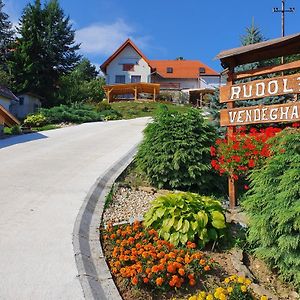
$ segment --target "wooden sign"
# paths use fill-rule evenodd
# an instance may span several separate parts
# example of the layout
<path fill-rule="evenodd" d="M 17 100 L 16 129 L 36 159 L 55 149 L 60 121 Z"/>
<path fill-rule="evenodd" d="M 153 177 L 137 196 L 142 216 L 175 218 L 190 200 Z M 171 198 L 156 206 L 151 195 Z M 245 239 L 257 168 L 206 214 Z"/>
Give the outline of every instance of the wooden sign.
<path fill-rule="evenodd" d="M 262 98 L 270 96 L 275 96 L 289 94 L 300 94 L 300 74 L 293 74 L 295 75 L 290 75 L 278 77 L 267 79 L 257 80 L 245 83 L 232 85 L 228 85 L 220 88 L 220 103 L 228 102 L 232 102 L 240 100 L 246 100 Z"/>
<path fill-rule="evenodd" d="M 220 122 L 221 126 L 238 126 L 250 124 L 270 123 L 287 122 L 296 122 L 300 121 L 300 102 L 288 102 L 290 103 L 283 104 L 263 106 L 255 106 L 239 108 L 229 109 L 224 109 L 220 111 Z"/>

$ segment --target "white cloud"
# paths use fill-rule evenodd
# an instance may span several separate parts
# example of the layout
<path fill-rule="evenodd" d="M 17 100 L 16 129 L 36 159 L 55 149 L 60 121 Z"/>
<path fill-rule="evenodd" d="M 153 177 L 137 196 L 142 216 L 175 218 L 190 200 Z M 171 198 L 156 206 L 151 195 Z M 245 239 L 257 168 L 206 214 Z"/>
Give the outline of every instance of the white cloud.
<path fill-rule="evenodd" d="M 130 38 L 137 42 L 141 48 L 145 47 L 147 43 L 148 39 L 147 37 L 138 37 L 136 38 L 132 36 L 135 32 L 135 29 L 131 26 L 127 24 L 124 20 L 121 19 L 111 24 L 94 24 L 84 28 L 77 30 L 76 35 L 76 40 L 81 43 L 81 48 L 82 52 L 87 54 L 110 55 L 114 51 L 128 38 Z"/>

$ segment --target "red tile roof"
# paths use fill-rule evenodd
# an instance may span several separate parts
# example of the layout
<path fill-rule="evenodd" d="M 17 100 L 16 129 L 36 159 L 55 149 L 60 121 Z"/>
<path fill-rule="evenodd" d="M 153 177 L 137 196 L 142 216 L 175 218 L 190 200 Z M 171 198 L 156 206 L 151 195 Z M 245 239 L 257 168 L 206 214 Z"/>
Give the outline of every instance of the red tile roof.
<path fill-rule="evenodd" d="M 199 68 L 205 68 L 205 73 L 200 75 L 206 75 L 217 76 L 220 74 L 215 71 L 206 65 L 199 61 L 195 60 L 196 61 L 190 60 L 151 60 L 150 63 L 151 67 L 156 70 L 157 73 L 164 78 L 199 78 Z M 167 68 L 173 68 L 173 73 L 167 73 Z"/>
<path fill-rule="evenodd" d="M 199 77 L 199 68 L 205 68 L 205 73 L 200 75 L 206 75 L 217 76 L 220 74 L 215 71 L 206 65 L 199 61 L 195 60 L 196 61 L 190 60 L 148 60 L 146 57 L 133 42 L 128 38 L 100 67 L 103 72 L 106 73 L 106 69 L 109 64 L 129 45 L 146 61 L 153 71 L 156 71 L 161 77 L 166 78 L 186 78 L 193 79 Z M 173 68 L 173 73 L 167 73 L 167 68 L 169 67 Z"/>
<path fill-rule="evenodd" d="M 148 59 L 145 56 L 139 49 L 132 41 L 131 39 L 127 39 L 110 57 L 100 66 L 101 70 L 105 73 L 106 73 L 106 69 L 107 67 L 110 63 L 112 61 L 129 45 L 147 62 L 150 66 Z"/>

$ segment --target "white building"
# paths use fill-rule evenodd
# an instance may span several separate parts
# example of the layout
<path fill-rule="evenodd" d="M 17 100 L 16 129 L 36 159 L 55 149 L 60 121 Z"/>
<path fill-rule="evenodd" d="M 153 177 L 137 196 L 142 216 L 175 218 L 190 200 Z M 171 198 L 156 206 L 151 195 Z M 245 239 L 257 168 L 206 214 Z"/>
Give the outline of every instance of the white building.
<path fill-rule="evenodd" d="M 0 105 L 2 105 L 5 109 L 6 110 L 15 116 L 17 107 L 19 101 L 17 97 L 6 87 L 2 86 L 0 86 Z"/>
<path fill-rule="evenodd" d="M 41 107 L 41 97 L 32 93 L 24 93 L 19 95 L 18 96 L 19 101 L 18 103 L 16 113 L 15 115 L 19 118 L 22 119 L 26 118 L 27 115 L 30 114 L 37 112 Z"/>
<path fill-rule="evenodd" d="M 149 60 L 130 39 L 128 39 L 101 65 L 101 69 L 106 77 L 106 84 L 110 85 L 132 83 L 138 82 L 155 83 L 160 83 L 160 90 L 171 91 L 182 91 L 194 95 L 198 90 L 198 95 L 200 95 L 201 91 L 213 91 L 215 88 L 220 86 L 220 74 L 198 60 L 187 60 L 183 59 L 167 60 Z"/>

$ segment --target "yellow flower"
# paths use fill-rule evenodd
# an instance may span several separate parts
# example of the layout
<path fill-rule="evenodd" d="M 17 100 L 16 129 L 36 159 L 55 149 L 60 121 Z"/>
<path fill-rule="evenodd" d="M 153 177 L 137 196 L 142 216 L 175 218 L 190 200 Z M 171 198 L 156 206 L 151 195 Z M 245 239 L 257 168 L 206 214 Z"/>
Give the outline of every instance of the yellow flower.
<path fill-rule="evenodd" d="M 204 299 L 205 296 L 203 297 L 199 294 L 197 298 L 197 300 L 205 300 L 205 297 Z"/>
<path fill-rule="evenodd" d="M 220 299 L 219 298 L 220 293 L 216 291 L 214 294 L 214 296 L 216 299 Z"/>
<path fill-rule="evenodd" d="M 206 297 L 206 292 L 202 291 L 199 293 L 199 297 L 200 296 L 204 298 Z"/>
<path fill-rule="evenodd" d="M 217 287 L 215 291 L 220 294 L 220 293 L 224 292 L 224 289 L 222 287 L 218 287 L 218 289 Z"/>
<path fill-rule="evenodd" d="M 192 296 L 187 299 L 189 300 L 197 300 L 197 296 Z"/>
<path fill-rule="evenodd" d="M 244 285 L 243 284 L 240 288 L 242 292 L 245 292 L 243 293 L 247 292 L 247 287 Z"/>
<path fill-rule="evenodd" d="M 268 300 L 268 297 L 266 296 L 261 296 L 260 300 Z"/>
<path fill-rule="evenodd" d="M 206 300 L 214 300 L 214 298 L 212 294 L 208 294 L 206 297 Z"/>
<path fill-rule="evenodd" d="M 230 282 L 230 278 L 225 278 L 224 282 L 227 284 Z"/>
<path fill-rule="evenodd" d="M 219 295 L 219 299 L 222 300 L 226 300 L 227 298 L 224 293 L 222 293 Z"/>
<path fill-rule="evenodd" d="M 250 279 L 246 279 L 245 282 L 246 285 L 250 285 L 252 283 Z"/>
<path fill-rule="evenodd" d="M 238 278 L 237 282 L 240 283 L 244 283 L 245 278 L 243 277 L 238 277 Z"/>
<path fill-rule="evenodd" d="M 232 288 L 231 286 L 227 288 L 228 293 L 232 293 L 233 289 L 233 286 Z"/>

